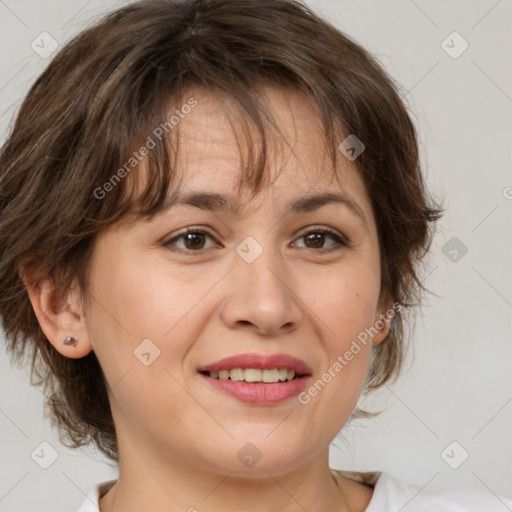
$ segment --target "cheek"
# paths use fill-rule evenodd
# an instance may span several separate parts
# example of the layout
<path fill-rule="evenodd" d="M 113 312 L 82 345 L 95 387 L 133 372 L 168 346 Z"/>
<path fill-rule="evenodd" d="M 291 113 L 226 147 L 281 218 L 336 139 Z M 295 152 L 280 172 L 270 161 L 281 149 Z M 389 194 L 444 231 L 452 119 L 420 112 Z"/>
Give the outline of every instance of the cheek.
<path fill-rule="evenodd" d="M 325 276 L 315 279 L 315 284 L 309 288 L 307 295 L 310 307 L 318 318 L 322 320 L 326 329 L 326 337 L 332 346 L 342 349 L 344 344 L 358 335 L 362 331 L 373 324 L 378 303 L 380 286 L 378 273 L 371 266 L 351 265 L 344 268 L 338 272 L 334 271 Z"/>
<path fill-rule="evenodd" d="M 316 281 L 308 296 L 311 300 L 310 307 L 317 319 L 316 324 L 321 331 L 320 335 L 327 358 L 323 365 L 321 379 L 328 389 L 326 396 L 332 395 L 335 403 L 334 408 L 339 411 L 350 409 L 356 402 L 367 374 L 372 348 L 372 333 L 371 328 L 374 324 L 379 292 L 379 275 L 371 267 L 353 266 L 337 273 L 336 278 L 328 277 Z"/>
<path fill-rule="evenodd" d="M 95 268 L 92 308 L 88 323 L 88 328 L 93 346 L 108 384 L 111 405 L 118 414 L 127 414 L 137 422 L 143 423 L 164 411 L 172 417 L 173 425 L 180 425 L 182 415 L 174 415 L 173 411 L 186 411 L 191 402 L 180 384 L 183 380 L 181 369 L 187 353 L 202 328 L 194 308 L 200 308 L 201 299 L 212 285 L 206 279 L 188 283 L 180 280 L 160 267 L 137 264 L 125 258 L 118 258 L 115 265 L 108 264 Z M 173 407 L 169 410 L 170 398 Z"/>
<path fill-rule="evenodd" d="M 108 380 L 116 381 L 131 368 L 139 369 L 141 364 L 136 358 L 138 353 L 150 353 L 149 360 L 153 359 L 165 368 L 175 367 L 181 364 L 191 344 L 199 335 L 207 316 L 198 318 L 194 311 L 199 310 L 206 294 L 215 284 L 214 276 L 201 275 L 189 280 L 185 275 L 167 270 L 161 265 L 151 263 L 143 265 L 127 256 L 121 256 L 113 262 L 108 259 L 102 260 L 104 264 L 93 267 L 92 310 L 88 320 L 88 328 L 93 348 L 101 362 Z"/>

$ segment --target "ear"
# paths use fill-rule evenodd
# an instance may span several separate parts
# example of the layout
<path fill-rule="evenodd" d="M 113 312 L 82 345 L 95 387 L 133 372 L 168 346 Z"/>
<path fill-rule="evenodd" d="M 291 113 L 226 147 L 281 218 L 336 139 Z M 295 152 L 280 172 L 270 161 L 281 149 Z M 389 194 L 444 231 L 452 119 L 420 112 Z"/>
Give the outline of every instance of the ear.
<path fill-rule="evenodd" d="M 81 296 L 78 286 L 74 284 L 71 290 L 65 291 L 57 287 L 52 276 L 32 271 L 26 271 L 21 274 L 21 278 L 27 290 L 33 308 L 41 328 L 47 338 L 57 351 L 66 357 L 75 358 L 80 358 L 91 352 L 92 348 L 87 332 L 83 313 L 80 308 Z M 77 340 L 76 344 L 64 345 L 64 340 L 69 335 Z"/>
<path fill-rule="evenodd" d="M 392 321 L 396 311 L 393 305 L 390 301 L 386 301 L 381 298 L 375 317 L 374 321 L 374 325 L 378 332 L 373 338 L 372 345 L 377 345 L 384 341 L 388 335 L 390 330 Z"/>

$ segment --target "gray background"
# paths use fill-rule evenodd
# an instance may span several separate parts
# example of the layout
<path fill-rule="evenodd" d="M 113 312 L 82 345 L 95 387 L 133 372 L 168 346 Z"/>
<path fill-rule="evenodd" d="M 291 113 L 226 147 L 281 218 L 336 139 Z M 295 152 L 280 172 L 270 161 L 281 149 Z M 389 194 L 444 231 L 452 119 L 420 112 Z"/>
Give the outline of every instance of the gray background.
<path fill-rule="evenodd" d="M 433 245 L 427 284 L 439 297 L 431 296 L 414 335 L 414 358 L 410 358 L 410 369 L 396 384 L 382 391 L 364 405 L 389 408 L 378 419 L 349 426 L 331 445 L 331 466 L 335 468 L 388 471 L 398 478 L 428 488 L 469 487 L 512 497 L 512 275 L 511 76 L 512 0 L 451 1 L 397 0 L 382 2 L 375 0 L 310 0 L 306 3 L 372 51 L 407 92 L 406 98 L 419 128 L 428 184 L 436 197 L 444 198 L 447 210 Z M 28 385 L 28 369 L 11 368 L 5 353 L 1 359 L 0 426 L 2 434 L 0 450 L 0 511 L 76 511 L 94 483 L 117 477 L 100 455 L 89 450 L 70 450 L 61 445 L 43 415 L 41 393 Z M 48 62 L 32 50 L 31 43 L 46 30 L 61 46 L 97 15 L 124 3 L 92 0 L 42 1 L 0 0 L 0 66 L 1 136 L 4 141 L 14 114 L 29 87 Z M 48 469 L 41 468 L 30 455 L 46 440 L 58 456 Z M 466 40 L 469 47 L 458 56 Z M 462 38 L 449 35 L 456 30 Z"/>

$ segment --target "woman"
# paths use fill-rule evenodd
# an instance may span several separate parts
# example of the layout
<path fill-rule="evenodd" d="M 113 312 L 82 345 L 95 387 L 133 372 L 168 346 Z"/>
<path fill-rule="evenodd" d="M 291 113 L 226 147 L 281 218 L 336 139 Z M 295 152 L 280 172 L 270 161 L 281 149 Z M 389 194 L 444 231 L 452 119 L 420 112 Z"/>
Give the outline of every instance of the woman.
<path fill-rule="evenodd" d="M 120 468 L 118 480 L 97 483 L 79 511 L 210 510 L 395 511 L 409 501 L 410 510 L 501 510 L 495 497 L 478 492 L 423 491 L 381 472 L 359 473 L 331 470 L 328 460 L 328 445 L 348 420 L 369 414 L 356 408 L 359 397 L 392 381 L 399 373 L 405 353 L 404 312 L 418 303 L 423 288 L 416 270 L 431 241 L 434 223 L 443 211 L 429 199 L 420 169 L 415 129 L 391 79 L 365 50 L 299 3 L 284 0 L 200 1 L 182 3 L 160 0 L 130 4 L 108 16 L 64 46 L 29 92 L 1 154 L 1 314 L 10 352 L 20 357 L 33 352 L 55 423 L 71 447 L 92 442 Z"/>

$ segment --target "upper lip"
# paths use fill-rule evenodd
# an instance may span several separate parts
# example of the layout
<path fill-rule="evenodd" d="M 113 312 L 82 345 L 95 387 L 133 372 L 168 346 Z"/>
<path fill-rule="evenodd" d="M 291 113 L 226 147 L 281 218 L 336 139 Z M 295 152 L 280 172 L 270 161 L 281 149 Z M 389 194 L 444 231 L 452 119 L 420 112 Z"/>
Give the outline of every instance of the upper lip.
<path fill-rule="evenodd" d="M 262 355 L 253 353 L 246 353 L 227 357 L 210 364 L 198 368 L 198 372 L 213 371 L 217 371 L 227 369 L 243 368 L 270 369 L 278 368 L 294 370 L 296 374 L 303 375 L 308 375 L 312 373 L 311 368 L 304 361 L 289 355 L 285 354 Z"/>

